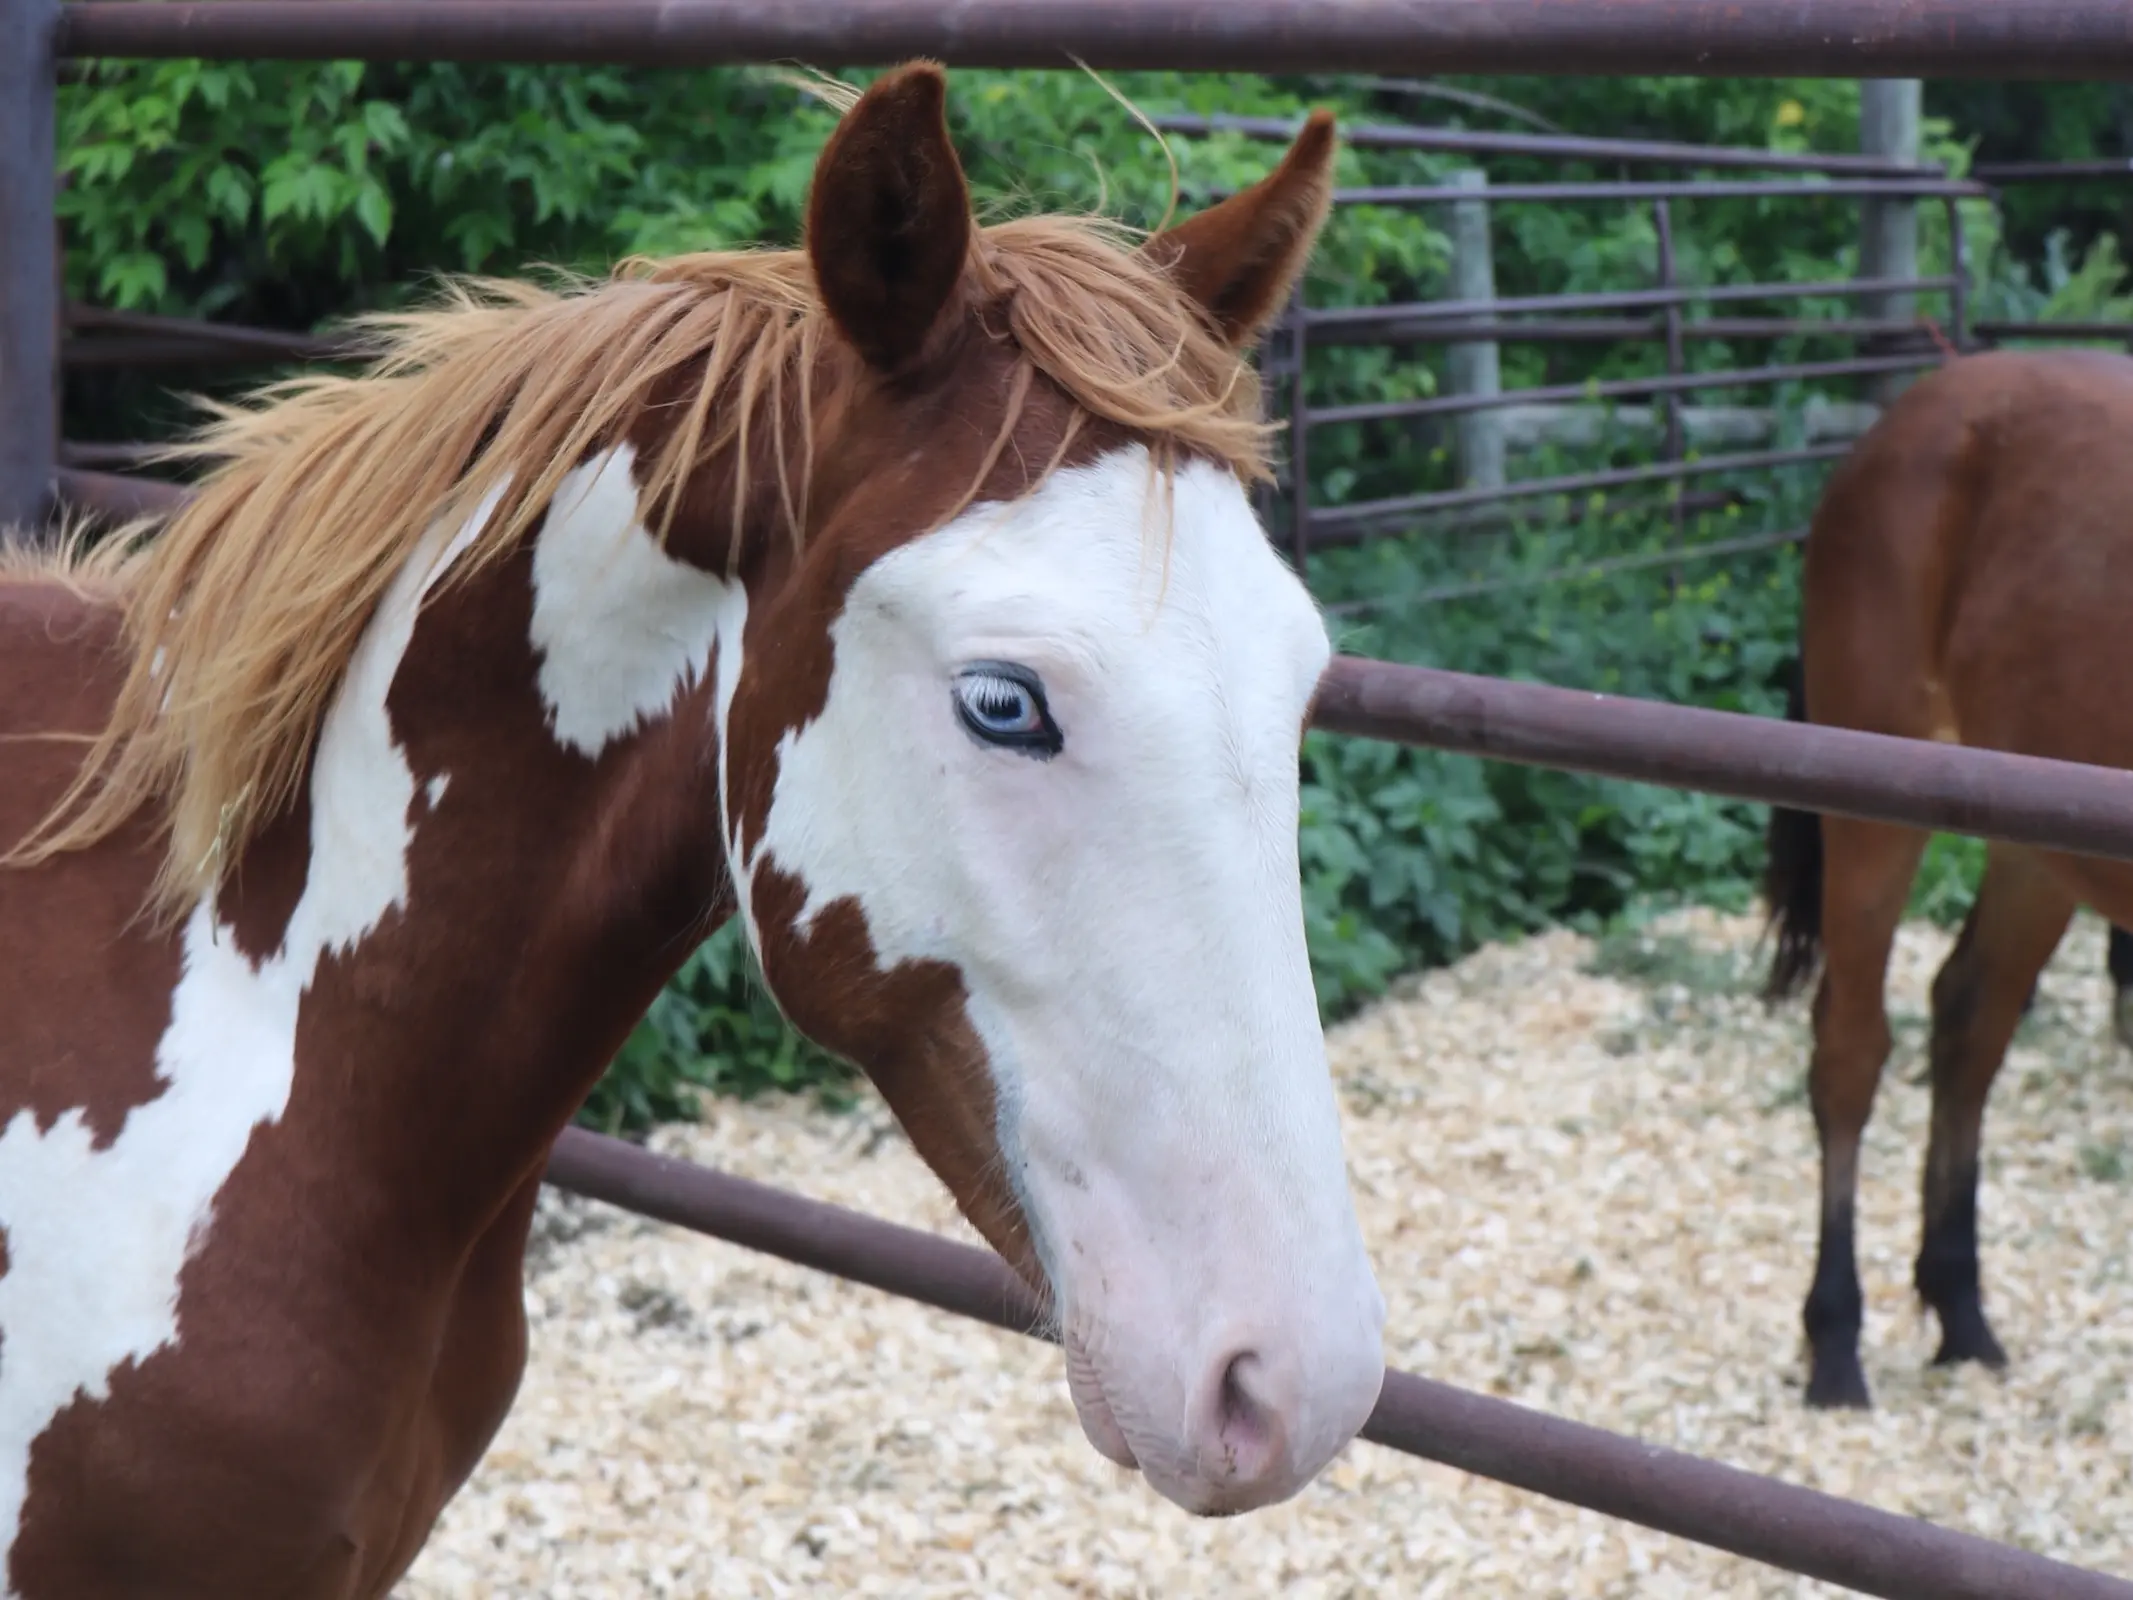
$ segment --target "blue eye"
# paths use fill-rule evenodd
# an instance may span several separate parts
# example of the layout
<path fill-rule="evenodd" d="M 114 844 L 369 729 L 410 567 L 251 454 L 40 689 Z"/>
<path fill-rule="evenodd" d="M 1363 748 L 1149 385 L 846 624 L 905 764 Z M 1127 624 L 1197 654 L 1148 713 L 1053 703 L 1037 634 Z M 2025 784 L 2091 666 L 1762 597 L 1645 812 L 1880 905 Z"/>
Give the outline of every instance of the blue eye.
<path fill-rule="evenodd" d="M 1045 757 L 1058 753 L 1063 746 L 1063 737 L 1050 715 L 1039 678 L 1027 669 L 1011 663 L 980 663 L 963 670 L 954 682 L 954 699 L 957 713 L 966 730 L 982 743 Z"/>

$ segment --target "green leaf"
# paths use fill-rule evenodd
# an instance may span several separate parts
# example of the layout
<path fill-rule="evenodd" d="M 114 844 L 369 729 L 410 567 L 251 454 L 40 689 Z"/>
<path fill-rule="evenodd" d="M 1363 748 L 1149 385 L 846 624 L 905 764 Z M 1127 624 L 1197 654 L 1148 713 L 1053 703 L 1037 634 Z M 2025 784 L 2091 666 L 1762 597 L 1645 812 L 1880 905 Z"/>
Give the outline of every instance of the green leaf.
<path fill-rule="evenodd" d="M 390 197 L 382 186 L 373 180 L 365 182 L 358 190 L 355 201 L 355 210 L 357 217 L 375 242 L 382 246 L 389 240 L 392 224 L 392 206 Z"/>

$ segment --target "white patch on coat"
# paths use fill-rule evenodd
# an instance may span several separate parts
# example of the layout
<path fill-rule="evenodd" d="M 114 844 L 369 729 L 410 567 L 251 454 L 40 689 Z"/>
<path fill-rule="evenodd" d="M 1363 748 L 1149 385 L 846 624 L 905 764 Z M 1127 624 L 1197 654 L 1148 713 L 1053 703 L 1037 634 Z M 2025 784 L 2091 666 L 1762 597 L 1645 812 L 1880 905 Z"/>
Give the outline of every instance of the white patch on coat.
<path fill-rule="evenodd" d="M 702 678 L 733 588 L 725 580 L 669 556 L 639 519 L 639 496 L 632 474 L 634 451 L 625 445 L 595 458 L 563 477 L 534 547 L 532 639 L 539 657 L 539 686 L 557 743 L 589 758 L 668 711 L 681 691 Z"/>
<path fill-rule="evenodd" d="M 211 1229 L 215 1202 L 258 1128 L 278 1121 L 292 1091 L 298 1012 L 324 954 L 353 950 L 405 896 L 416 780 L 391 728 L 386 697 L 414 631 L 421 596 L 466 540 L 466 530 L 448 546 L 440 525 L 387 590 L 321 725 L 311 780 L 309 873 L 278 950 L 255 967 L 204 903 L 182 927 L 182 964 L 168 1025 L 155 1050 L 159 1097 L 130 1111 L 116 1139 L 99 1152 L 81 1110 L 66 1111 L 42 1134 L 31 1111 L 19 1111 L 0 1136 L 0 1228 L 5 1230 L 8 1269 L 0 1278 L 0 1551 L 10 1558 L 26 1495 L 30 1448 L 61 1411 L 78 1399 L 106 1399 L 112 1372 L 178 1341 L 180 1272 Z M 0 1594 L 14 1594 L 0 1566 Z"/>
<path fill-rule="evenodd" d="M 1199 462 L 1178 471 L 1167 563 L 1146 452 L 1134 448 L 1059 474 L 1021 502 L 980 507 L 877 561 L 857 579 L 833 628 L 835 665 L 823 714 L 785 739 L 765 836 L 748 869 L 770 860 L 806 884 L 803 924 L 836 899 L 855 898 L 883 963 L 932 957 L 960 969 L 995 1082 L 1002 1162 L 1027 1211 L 1066 1323 L 1076 1399 L 1092 1439 L 1193 1509 L 1239 1508 L 1292 1494 L 1355 1432 L 1379 1393 L 1383 1306 L 1356 1225 L 1304 938 L 1297 842 L 1301 721 L 1331 649 L 1310 597 L 1269 546 L 1235 477 Z M 958 668 L 983 660 L 1016 662 L 1039 673 L 1065 746 L 1049 760 L 981 744 L 957 721 L 951 692 Z M 1229 1354 L 1256 1350 L 1255 1390 L 1281 1422 L 1263 1471 L 1240 1483 L 1218 1401 Z"/>

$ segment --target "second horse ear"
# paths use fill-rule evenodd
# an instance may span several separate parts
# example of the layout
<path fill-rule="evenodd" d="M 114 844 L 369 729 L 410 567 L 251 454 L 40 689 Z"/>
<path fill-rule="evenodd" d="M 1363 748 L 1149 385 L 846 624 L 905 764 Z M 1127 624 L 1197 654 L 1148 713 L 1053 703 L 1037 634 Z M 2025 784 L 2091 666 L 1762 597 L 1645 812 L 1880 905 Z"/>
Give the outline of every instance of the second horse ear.
<path fill-rule="evenodd" d="M 1188 294 L 1207 310 L 1223 337 L 1234 347 L 1254 345 L 1277 315 L 1306 266 L 1331 203 L 1337 142 L 1332 113 L 1321 111 L 1311 114 L 1278 169 L 1256 184 L 1148 240 L 1143 249 L 1164 264 Z"/>
<path fill-rule="evenodd" d="M 870 366 L 887 374 L 901 370 L 920 355 L 959 286 L 973 227 L 967 185 L 946 124 L 946 78 L 940 66 L 924 61 L 899 68 L 877 80 L 841 120 L 817 161 L 806 214 L 806 246 L 819 292 L 832 320 Z"/>

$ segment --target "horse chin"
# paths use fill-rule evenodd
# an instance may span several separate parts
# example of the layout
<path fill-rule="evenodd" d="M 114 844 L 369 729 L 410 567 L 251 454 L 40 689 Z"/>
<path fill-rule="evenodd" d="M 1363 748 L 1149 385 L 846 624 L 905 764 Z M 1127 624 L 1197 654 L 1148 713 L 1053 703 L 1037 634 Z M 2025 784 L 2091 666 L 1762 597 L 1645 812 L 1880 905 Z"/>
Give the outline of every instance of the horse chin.
<path fill-rule="evenodd" d="M 1069 1392 L 1087 1439 L 1097 1452 L 1126 1469 L 1139 1470 L 1139 1461 L 1111 1409 L 1096 1364 L 1088 1352 L 1079 1331 L 1069 1327 L 1063 1336 Z"/>

